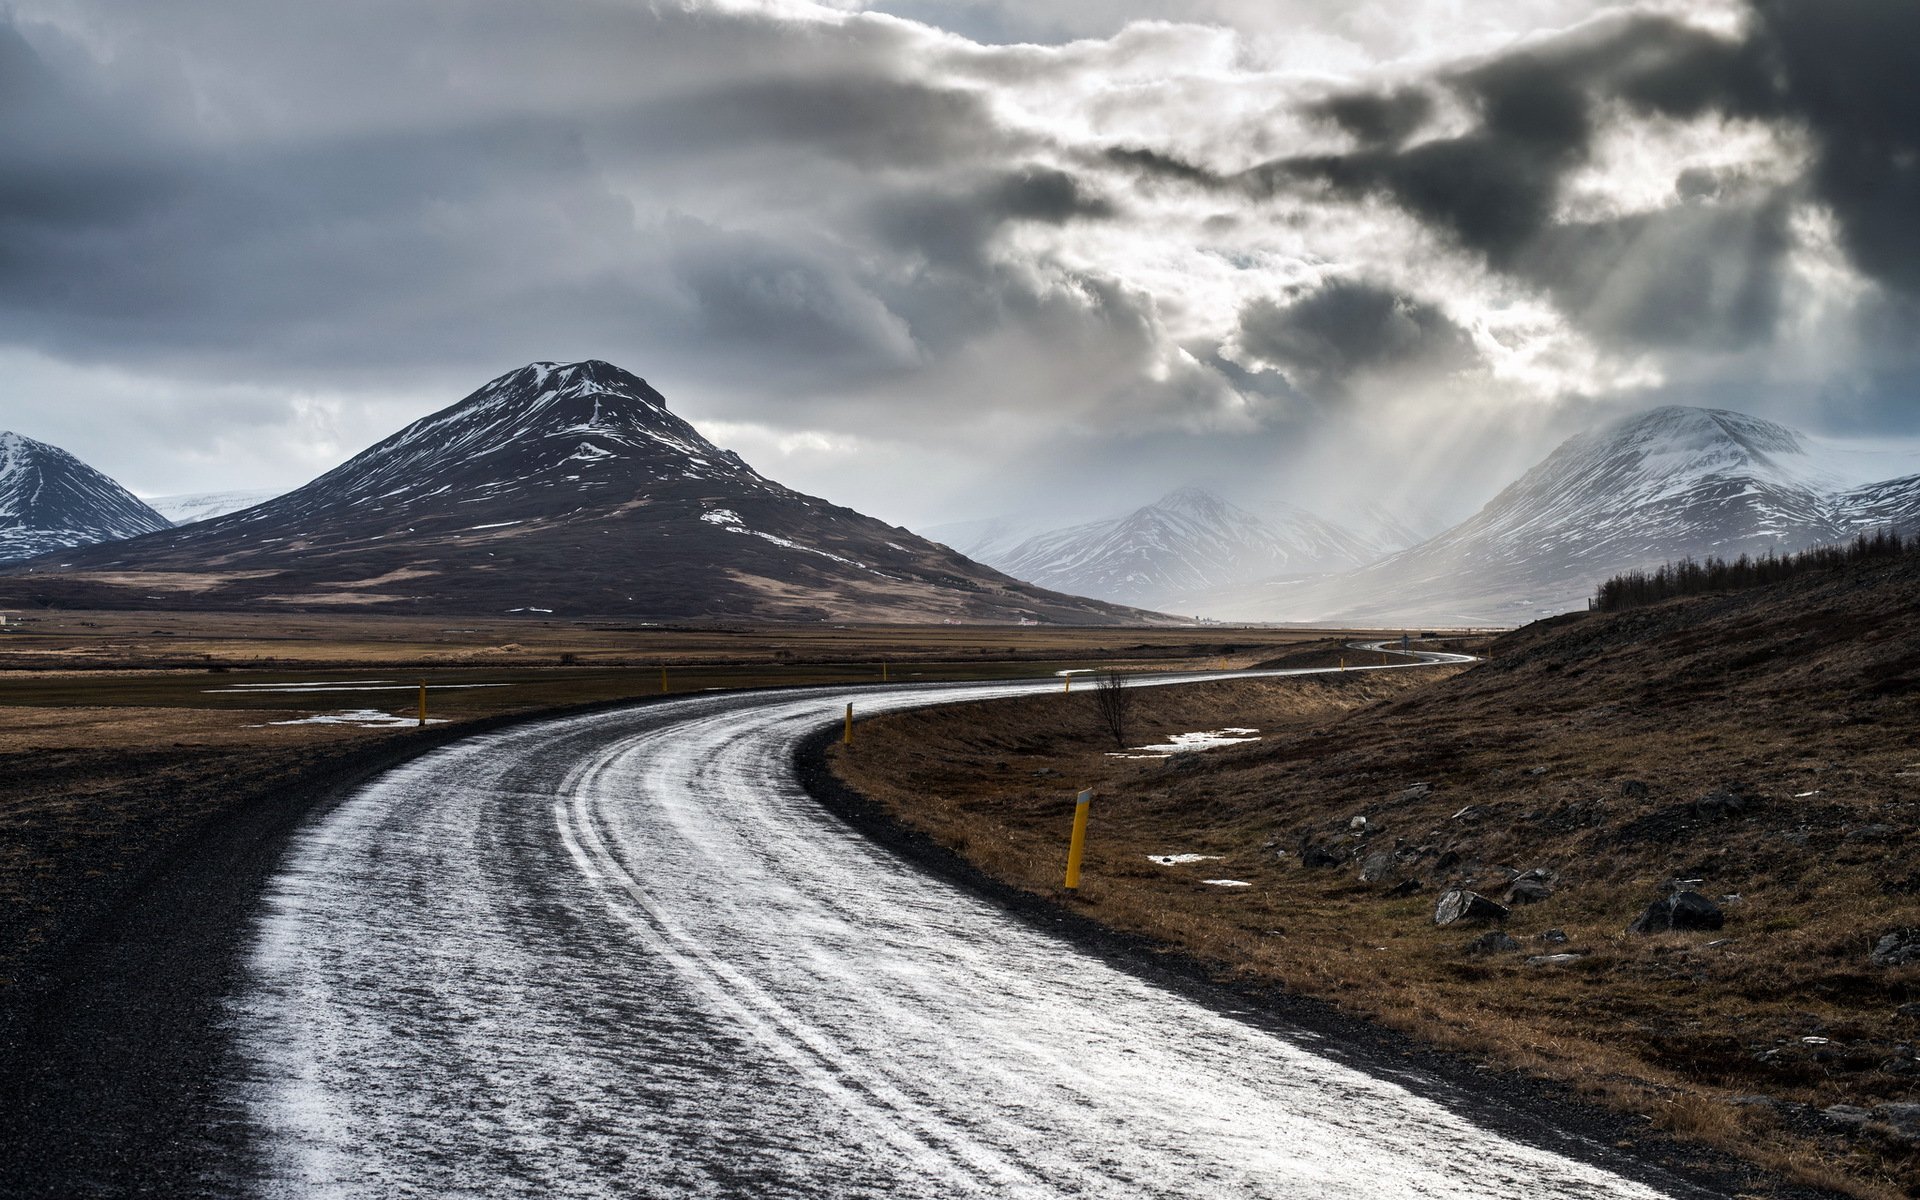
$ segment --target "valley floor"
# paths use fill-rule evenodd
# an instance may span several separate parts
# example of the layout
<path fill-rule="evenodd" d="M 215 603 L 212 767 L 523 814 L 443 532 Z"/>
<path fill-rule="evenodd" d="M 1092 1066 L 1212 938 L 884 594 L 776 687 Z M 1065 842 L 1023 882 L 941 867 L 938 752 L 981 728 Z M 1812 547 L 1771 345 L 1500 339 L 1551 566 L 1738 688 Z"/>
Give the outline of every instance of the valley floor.
<path fill-rule="evenodd" d="M 649 626 L 626 621 L 128 612 L 43 611 L 7 614 L 0 636 L 0 1009 L 9 991 L 54 965 L 60 951 L 215 823 L 366 757 L 498 718 L 707 690 L 833 684 L 1035 677 L 1111 661 L 1146 669 L 1247 664 L 1323 634 L 1288 629 L 1214 630 L 946 627 Z M 429 730 L 414 727 L 420 682 L 428 684 Z"/>

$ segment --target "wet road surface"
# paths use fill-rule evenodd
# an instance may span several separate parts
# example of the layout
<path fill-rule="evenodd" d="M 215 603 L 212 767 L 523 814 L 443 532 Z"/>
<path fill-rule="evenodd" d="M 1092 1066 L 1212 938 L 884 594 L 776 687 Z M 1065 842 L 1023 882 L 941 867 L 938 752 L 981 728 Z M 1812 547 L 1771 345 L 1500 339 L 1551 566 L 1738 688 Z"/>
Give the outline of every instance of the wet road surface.
<path fill-rule="evenodd" d="M 877 848 L 821 809 L 794 781 L 793 748 L 856 699 L 860 713 L 1054 686 L 1029 683 L 702 696 L 484 734 L 429 754 L 361 789 L 298 837 L 270 894 L 231 1021 L 248 1070 L 231 1087 L 263 1153 L 265 1196 L 1240 1197 L 1650 1197 L 1662 1194 L 1583 1162 L 1502 1138 L 1399 1086 L 1315 1055 L 1311 1036 L 1276 1036 L 1114 968 Z"/>

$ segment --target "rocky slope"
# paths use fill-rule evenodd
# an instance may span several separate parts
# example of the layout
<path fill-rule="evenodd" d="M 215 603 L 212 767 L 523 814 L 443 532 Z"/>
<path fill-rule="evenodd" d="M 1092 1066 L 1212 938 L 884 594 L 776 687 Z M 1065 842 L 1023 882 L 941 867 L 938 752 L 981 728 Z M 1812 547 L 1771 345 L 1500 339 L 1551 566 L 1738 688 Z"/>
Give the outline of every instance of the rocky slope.
<path fill-rule="evenodd" d="M 127 538 L 167 528 L 170 522 L 108 477 L 59 448 L 12 432 L 0 432 L 0 562 L 24 559 L 62 549 Z"/>
<path fill-rule="evenodd" d="M 706 440 L 641 379 L 604 361 L 536 363 L 497 378 L 465 399 L 402 430 L 305 486 L 252 508 L 93 552 L 18 568 L 0 587 L 22 604 L 303 608 L 620 615 L 673 620 L 707 617 L 813 620 L 1122 623 L 1149 616 L 1024 585 L 906 531 L 781 486 Z"/>

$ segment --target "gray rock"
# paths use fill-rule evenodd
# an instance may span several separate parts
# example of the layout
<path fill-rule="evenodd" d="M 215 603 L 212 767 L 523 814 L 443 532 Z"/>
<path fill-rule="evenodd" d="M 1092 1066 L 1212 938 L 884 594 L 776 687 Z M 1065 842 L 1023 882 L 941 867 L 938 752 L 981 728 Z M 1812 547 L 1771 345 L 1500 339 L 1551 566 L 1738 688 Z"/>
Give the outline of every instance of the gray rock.
<path fill-rule="evenodd" d="M 1541 941 L 1550 944 L 1566 944 L 1569 940 L 1567 935 L 1562 929 L 1554 928 L 1546 931 L 1539 936 Z"/>
<path fill-rule="evenodd" d="M 1496 954 L 1515 952 L 1521 949 L 1520 943 L 1504 932 L 1496 930 L 1484 934 L 1470 942 L 1464 950 L 1469 957 L 1478 957 Z"/>
<path fill-rule="evenodd" d="M 1529 905 L 1543 902 L 1551 898 L 1554 893 L 1552 888 L 1540 880 L 1523 876 L 1513 882 L 1505 897 L 1506 902 L 1511 905 Z"/>
<path fill-rule="evenodd" d="M 1349 821 L 1348 828 L 1354 831 L 1363 831 L 1367 829 L 1368 825 L 1368 818 L 1363 815 L 1356 815 Z"/>
<path fill-rule="evenodd" d="M 1363 860 L 1358 878 L 1363 882 L 1378 883 L 1385 881 L 1394 871 L 1396 863 L 1394 855 L 1389 851 L 1382 850 L 1370 854 Z"/>
<path fill-rule="evenodd" d="M 1638 780 L 1622 780 L 1619 786 L 1619 793 L 1622 797 L 1630 799 L 1645 799 L 1650 795 L 1650 789 L 1645 782 Z"/>
<path fill-rule="evenodd" d="M 1418 879 L 1409 878 L 1403 880 L 1386 891 L 1387 896 L 1397 898 L 1402 898 L 1413 895 L 1421 890 L 1422 886 Z"/>
<path fill-rule="evenodd" d="M 1920 928 L 1905 927 L 1893 930 L 1885 934 L 1876 942 L 1869 955 L 1871 965 L 1882 967 L 1898 967 L 1920 962 Z"/>
<path fill-rule="evenodd" d="M 1471 822 L 1480 820 L 1485 814 L 1485 809 L 1477 805 L 1467 805 L 1458 810 L 1452 815 L 1452 819 Z"/>
<path fill-rule="evenodd" d="M 1871 1114 L 1865 1109 L 1853 1105 L 1837 1104 L 1819 1110 L 1819 1116 L 1830 1126 L 1837 1129 L 1855 1131 L 1861 1129 L 1871 1118 Z"/>
<path fill-rule="evenodd" d="M 1433 918 L 1436 925 L 1445 926 L 1461 923 L 1504 921 L 1510 914 L 1505 906 L 1471 891 L 1456 888 L 1448 890 L 1439 897 Z"/>
<path fill-rule="evenodd" d="M 1412 802 L 1424 798 L 1432 793 L 1433 789 L 1431 784 L 1424 782 L 1416 782 L 1404 789 L 1395 799 L 1400 802 Z"/>
<path fill-rule="evenodd" d="M 1920 1104 L 1910 1103 L 1889 1103 L 1876 1106 L 1872 1111 L 1873 1116 L 1908 1137 L 1920 1137 Z"/>
<path fill-rule="evenodd" d="M 1525 959 L 1525 965 L 1530 967 L 1567 966 L 1579 961 L 1585 956 L 1577 953 L 1563 952 L 1553 954 L 1532 956 Z"/>
<path fill-rule="evenodd" d="M 1706 897 L 1694 891 L 1681 891 L 1668 898 L 1652 903 L 1627 928 L 1627 933 L 1643 935 L 1670 931 L 1717 930 L 1723 927 L 1725 918 L 1719 907 Z"/>

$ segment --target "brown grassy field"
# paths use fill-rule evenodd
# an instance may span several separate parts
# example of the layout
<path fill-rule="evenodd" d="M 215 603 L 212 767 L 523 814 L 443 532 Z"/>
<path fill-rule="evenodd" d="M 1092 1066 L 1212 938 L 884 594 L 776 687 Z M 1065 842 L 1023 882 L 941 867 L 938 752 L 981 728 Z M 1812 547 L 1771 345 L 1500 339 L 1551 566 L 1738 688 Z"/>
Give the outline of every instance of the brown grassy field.
<path fill-rule="evenodd" d="M 1790 1177 L 1873 1198 L 1920 1190 L 1920 1144 L 1889 1122 L 1920 1096 L 1920 966 L 1872 966 L 1868 952 L 1885 932 L 1920 926 L 1920 711 L 1920 579 L 1912 562 L 1773 589 L 1533 626 L 1495 642 L 1492 661 L 1464 671 L 1403 672 L 1142 690 L 1131 743 L 1228 726 L 1259 728 L 1261 741 L 1161 759 L 1115 759 L 1086 692 L 875 718 L 834 758 L 841 777 L 1001 879 L 1216 964 L 1223 975 L 1279 982 L 1439 1045 L 1560 1080 L 1671 1131 L 1746 1155 Z M 1550 899 L 1513 908 L 1503 926 L 1520 950 L 1469 953 L 1482 928 L 1434 925 L 1435 896 L 1450 886 L 1501 898 L 1517 874 L 1538 869 L 1553 881 Z M 1625 927 L 1677 879 L 1721 901 L 1726 925 L 1717 931 L 1631 936 Z M 1059 889 L 1074 790 L 1097 791 L 1083 888 L 1073 895 Z M 1169 866 L 1148 858 L 1175 854 L 1218 856 Z"/>
<path fill-rule="evenodd" d="M 304 723 L 315 717 L 363 708 L 407 717 L 425 680 L 433 721 L 458 723 L 661 694 L 697 691 L 706 689 L 1036 676 L 1075 666 L 1117 661 L 1138 669 L 1247 664 L 1319 635 L 1299 630 L 934 627 L 661 627 L 589 621 L 128 612 L 10 612 L 0 631 L 0 994 L 38 956 L 83 933 L 96 914 L 207 822 L 238 806 L 270 802 L 276 791 L 374 745 L 415 738 L 414 729 Z"/>

